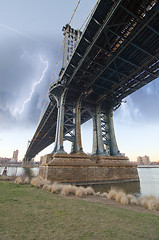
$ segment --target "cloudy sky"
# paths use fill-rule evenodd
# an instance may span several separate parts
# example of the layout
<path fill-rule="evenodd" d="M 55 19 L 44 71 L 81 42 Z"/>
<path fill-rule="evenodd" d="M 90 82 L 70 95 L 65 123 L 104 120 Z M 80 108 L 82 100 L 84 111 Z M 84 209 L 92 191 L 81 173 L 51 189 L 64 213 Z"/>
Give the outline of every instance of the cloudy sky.
<path fill-rule="evenodd" d="M 0 0 L 0 157 L 11 157 L 14 150 L 19 149 L 19 159 L 23 158 L 27 147 L 27 143 L 32 137 L 35 131 L 40 115 L 43 104 L 45 100 L 63 37 L 61 30 L 64 24 L 68 23 L 78 1 L 72 0 L 6 0 Z M 159 79 L 156 80 L 129 96 L 119 109 L 115 112 L 114 117 L 115 128 L 117 140 L 120 151 L 125 153 L 133 162 L 138 155 L 149 155 L 151 161 L 155 161 L 159 160 L 159 143 L 158 139 L 159 133 Z M 84 20 L 97 0 L 82 0 L 71 24 L 75 28 L 80 28 Z M 83 145 L 85 152 L 91 152 L 92 144 L 88 139 L 92 138 L 92 124 L 91 121 L 82 126 Z M 36 159 L 38 160 L 40 156 L 51 152 L 54 146 L 50 146 L 38 155 Z M 68 152 L 70 144 L 65 143 L 65 147 Z M 54 81 L 60 68 L 60 63 L 59 63 Z"/>

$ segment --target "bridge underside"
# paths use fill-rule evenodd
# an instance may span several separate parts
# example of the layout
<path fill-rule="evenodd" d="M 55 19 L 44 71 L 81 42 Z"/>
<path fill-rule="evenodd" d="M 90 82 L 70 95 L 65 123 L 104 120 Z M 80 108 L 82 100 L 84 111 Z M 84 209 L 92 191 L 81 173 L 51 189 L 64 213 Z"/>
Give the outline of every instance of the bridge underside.
<path fill-rule="evenodd" d="M 44 114 L 25 155 L 25 159 L 31 159 L 38 153 L 55 141 L 55 146 L 51 155 L 46 156 L 46 160 L 40 168 L 40 174 L 44 179 L 57 180 L 52 178 L 61 171 L 64 178 L 59 181 L 71 181 L 78 182 L 87 181 L 96 181 L 94 177 L 101 176 L 100 181 L 116 179 L 116 180 L 129 179 L 138 179 L 136 167 L 128 162 L 128 159 L 122 157 L 117 145 L 113 123 L 113 111 L 120 106 L 122 99 L 129 95 L 158 77 L 159 73 L 159 4 L 157 0 L 149 1 L 145 0 L 141 1 L 119 0 L 115 1 L 111 0 L 100 0 L 87 25 L 83 32 L 74 52 L 66 67 L 60 72 L 58 80 L 50 86 L 50 102 Z M 93 146 L 92 157 L 84 155 L 82 147 L 80 126 L 85 122 L 92 118 L 93 122 Z M 72 142 L 72 147 L 71 151 L 73 155 L 67 155 L 64 150 L 63 145 L 63 140 L 68 140 Z M 74 175 L 78 168 L 78 177 Z M 67 24 L 65 29 L 72 29 Z M 78 158 L 79 162 L 75 162 Z"/>

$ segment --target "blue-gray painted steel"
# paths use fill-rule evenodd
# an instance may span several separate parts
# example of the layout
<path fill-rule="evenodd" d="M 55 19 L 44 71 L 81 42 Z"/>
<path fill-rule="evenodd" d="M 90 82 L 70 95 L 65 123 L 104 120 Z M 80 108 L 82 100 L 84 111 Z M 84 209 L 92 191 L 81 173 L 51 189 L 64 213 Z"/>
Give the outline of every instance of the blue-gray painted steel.
<path fill-rule="evenodd" d="M 67 64 L 64 64 L 64 69 L 60 72 L 58 80 L 54 84 L 50 86 L 50 97 L 51 101 L 48 106 L 41 120 L 26 152 L 25 159 L 32 159 L 36 154 L 55 141 L 57 113 L 58 112 L 57 103 L 53 96 L 53 92 L 63 85 L 63 89 L 67 88 L 67 94 L 65 100 L 65 114 L 62 114 L 61 120 L 57 120 L 63 122 L 63 128 L 64 140 L 69 135 L 74 144 L 76 137 L 71 131 L 76 128 L 73 123 L 74 119 L 73 112 L 67 110 L 71 104 L 75 106 L 82 93 L 81 112 L 81 125 L 91 118 L 92 109 L 97 109 L 101 105 L 101 113 L 107 120 L 105 131 L 102 127 L 102 133 L 95 134 L 96 143 L 93 148 L 93 152 L 97 151 L 103 153 L 103 142 L 106 147 L 106 153 L 112 155 L 116 155 L 120 154 L 116 143 L 112 117 L 107 113 L 119 107 L 122 99 L 129 95 L 133 92 L 152 81 L 159 76 L 159 1 L 136 0 L 132 1 L 126 0 L 117 1 L 111 0 L 100 0 L 93 14 L 87 24 L 84 30 L 72 56 Z M 102 122 L 94 111 L 95 116 L 93 120 L 98 127 Z M 104 136 L 104 130 L 108 139 L 101 140 L 101 135 Z"/>

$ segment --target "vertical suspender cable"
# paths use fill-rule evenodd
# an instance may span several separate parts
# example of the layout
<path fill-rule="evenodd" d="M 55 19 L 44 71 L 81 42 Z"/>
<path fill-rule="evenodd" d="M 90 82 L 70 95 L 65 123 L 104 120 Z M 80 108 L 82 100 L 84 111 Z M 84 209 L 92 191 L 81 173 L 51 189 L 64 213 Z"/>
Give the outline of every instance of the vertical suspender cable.
<path fill-rule="evenodd" d="M 52 84 L 55 72 L 57 67 L 61 52 L 64 42 L 65 38 L 65 36 L 61 45 L 57 60 L 55 66 L 52 76 L 51 80 L 50 85 Z M 48 92 L 47 92 L 43 106 L 41 112 L 37 126 L 36 130 L 37 132 L 37 129 L 40 123 L 42 116 L 45 106 L 47 97 L 48 96 Z M 68 24 L 70 25 L 71 22 L 74 16 L 79 5 L 81 0 L 79 0 L 76 6 L 72 15 Z M 37 134 L 38 136 L 39 131 Z"/>

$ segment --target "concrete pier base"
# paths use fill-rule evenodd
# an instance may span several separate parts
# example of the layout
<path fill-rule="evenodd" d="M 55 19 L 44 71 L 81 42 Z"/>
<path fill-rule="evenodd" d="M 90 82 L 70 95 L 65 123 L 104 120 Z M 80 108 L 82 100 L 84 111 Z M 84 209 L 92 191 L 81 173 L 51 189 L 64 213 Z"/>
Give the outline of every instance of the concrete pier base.
<path fill-rule="evenodd" d="M 92 156 L 80 153 L 81 154 L 61 154 L 57 153 L 55 154 L 51 154 L 45 155 L 43 163 L 39 166 L 39 177 L 40 177 L 46 180 L 50 180 L 52 182 L 69 183 L 80 184 L 84 185 L 85 184 L 98 184 L 112 182 L 126 182 L 139 181 L 139 179 L 136 165 L 130 162 L 129 162 L 128 158 L 120 156 Z"/>

